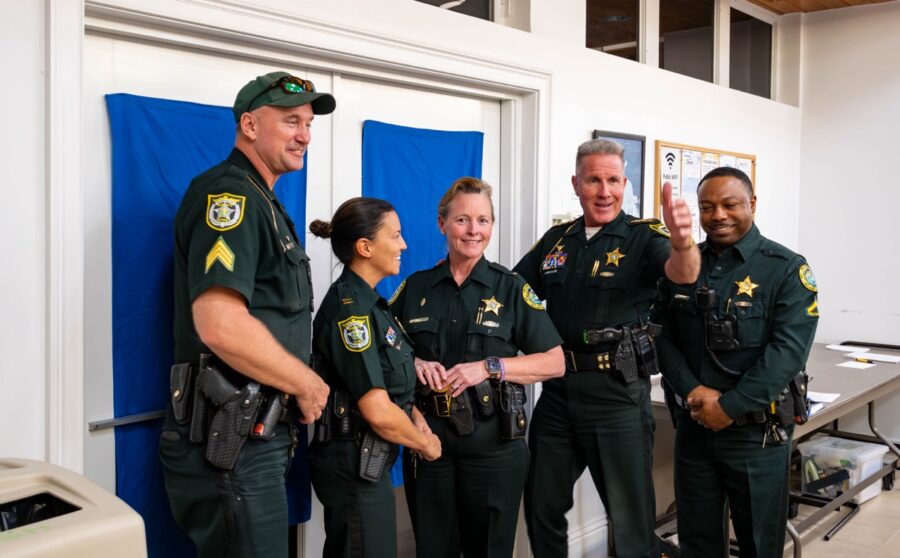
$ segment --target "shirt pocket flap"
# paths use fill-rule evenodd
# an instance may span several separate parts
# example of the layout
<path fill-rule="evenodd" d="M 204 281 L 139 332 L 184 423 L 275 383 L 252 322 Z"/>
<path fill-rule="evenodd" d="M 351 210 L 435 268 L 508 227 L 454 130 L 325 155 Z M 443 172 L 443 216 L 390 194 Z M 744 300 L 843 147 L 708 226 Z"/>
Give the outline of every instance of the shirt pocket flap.
<path fill-rule="evenodd" d="M 483 318 L 482 324 L 474 323 L 469 326 L 468 332 L 470 335 L 475 334 L 499 338 L 508 341 L 512 334 L 512 322 L 497 322 L 488 318 Z"/>

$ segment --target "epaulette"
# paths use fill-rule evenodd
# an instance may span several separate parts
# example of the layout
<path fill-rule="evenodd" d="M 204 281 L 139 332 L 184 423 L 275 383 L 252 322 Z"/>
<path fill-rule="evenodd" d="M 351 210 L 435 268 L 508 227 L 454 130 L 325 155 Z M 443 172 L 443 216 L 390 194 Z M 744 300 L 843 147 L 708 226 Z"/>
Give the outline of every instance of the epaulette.
<path fill-rule="evenodd" d="M 515 273 L 504 266 L 500 264 L 494 262 L 488 261 L 488 266 L 493 269 L 498 271 L 506 275 L 515 276 Z"/>
<path fill-rule="evenodd" d="M 628 225 L 651 224 L 660 223 L 661 221 L 655 218 L 636 218 L 627 222 Z"/>
<path fill-rule="evenodd" d="M 355 312 L 368 312 L 370 308 L 362 308 L 359 303 L 356 291 L 349 283 L 343 282 L 339 282 L 337 285 L 338 301 L 340 310 L 339 315 L 351 314 Z"/>
<path fill-rule="evenodd" d="M 777 257 L 788 260 L 799 255 L 781 244 L 780 244 L 769 239 L 765 239 L 765 241 L 761 247 L 760 250 L 763 255 L 773 257 Z"/>
<path fill-rule="evenodd" d="M 581 217 L 577 217 L 552 225 L 548 231 L 559 227 L 565 227 L 569 226 L 580 218 Z"/>

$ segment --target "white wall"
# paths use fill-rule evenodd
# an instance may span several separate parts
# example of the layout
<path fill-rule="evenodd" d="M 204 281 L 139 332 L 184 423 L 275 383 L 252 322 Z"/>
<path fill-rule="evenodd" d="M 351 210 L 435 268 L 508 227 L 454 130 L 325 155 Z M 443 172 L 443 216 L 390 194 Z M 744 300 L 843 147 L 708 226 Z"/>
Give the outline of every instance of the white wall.
<path fill-rule="evenodd" d="M 802 77 L 801 94 L 802 120 L 800 246 L 815 273 L 819 287 L 820 321 L 817 336 L 818 341 L 856 340 L 900 344 L 900 297 L 896 296 L 900 259 L 896 256 L 897 220 L 900 196 L 895 165 L 900 151 L 900 56 L 900 1 L 804 15 L 802 30 Z M 879 422 L 887 435 L 900 439 L 900 395 L 879 401 Z M 861 414 L 852 422 L 860 426 Z"/>
<path fill-rule="evenodd" d="M 569 195 L 575 148 L 596 128 L 647 136 L 644 207 L 653 206 L 653 142 L 659 139 L 757 155 L 758 223 L 766 235 L 796 249 L 798 242 L 801 122 L 799 109 L 583 48 L 585 8 L 583 0 L 531 0 L 531 34 L 405 0 L 323 2 L 310 0 L 203 0 L 97 0 L 88 4 L 93 11 L 120 11 L 126 26 L 131 13 L 144 12 L 221 29 L 215 40 L 227 40 L 230 32 L 255 33 L 262 37 L 297 39 L 295 21 L 304 21 L 303 44 L 339 59 L 345 55 L 368 58 L 374 66 L 396 70 L 430 70 L 435 56 L 441 58 L 435 79 L 461 80 L 477 72 L 483 79 L 493 65 L 499 89 L 504 87 L 504 69 L 515 68 L 523 75 L 550 76 L 549 90 L 540 90 L 536 101 L 544 110 L 533 124 L 534 132 L 546 140 L 538 150 L 538 173 L 521 179 L 547 185 L 534 219 L 538 228 L 546 228 L 551 215 L 577 209 L 577 202 Z M 19 430 L 4 429 L 0 452 L 42 458 L 46 439 L 44 386 L 45 366 L 44 275 L 44 162 L 41 3 L 7 2 L 4 11 L 3 60 L 17 77 L 15 88 L 3 92 L 16 132 L 2 152 L 14 155 L 16 174 L 3 188 L 8 209 L 2 225 L 5 238 L 13 239 L 1 275 L 10 311 L 2 313 L 3 393 L 0 421 L 20 426 Z M 603 514 L 592 488 L 585 488 L 571 517 L 581 553 L 602 553 L 605 548 Z M 301 47 L 291 46 L 291 57 L 303 58 Z M 520 245 L 517 257 L 528 247 Z"/>
<path fill-rule="evenodd" d="M 4 108 L 6 130 L 0 141 L 0 151 L 7 176 L 0 183 L 0 197 L 3 206 L 0 222 L 0 238 L 4 239 L 3 257 L 0 266 L 0 291 L 4 295 L 0 304 L 0 424 L 0 455 L 44 459 L 46 455 L 45 423 L 46 415 L 45 381 L 47 366 L 45 304 L 45 181 L 44 8 L 41 2 L 15 3 L 4 0 L 0 22 L 0 58 L 5 84 L 0 90 L 0 103 Z"/>

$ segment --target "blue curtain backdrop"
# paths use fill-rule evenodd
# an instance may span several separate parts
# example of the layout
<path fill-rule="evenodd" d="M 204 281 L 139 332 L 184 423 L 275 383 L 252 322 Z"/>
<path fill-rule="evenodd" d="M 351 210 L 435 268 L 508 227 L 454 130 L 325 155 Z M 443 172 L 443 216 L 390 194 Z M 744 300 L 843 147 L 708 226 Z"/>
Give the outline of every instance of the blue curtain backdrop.
<path fill-rule="evenodd" d="M 456 179 L 462 176 L 481 177 L 484 133 L 469 131 L 444 131 L 406 127 L 369 120 L 364 122 L 362 149 L 362 195 L 386 199 L 396 208 L 408 248 L 402 256 L 401 272 L 398 276 L 385 278 L 378 286 L 379 293 L 387 299 L 404 278 L 416 271 L 432 267 L 446 255 L 446 243 L 437 226 L 437 207 L 442 195 Z M 399 459 L 390 473 L 395 486 L 402 484 L 402 470 Z"/>
<path fill-rule="evenodd" d="M 119 417 L 166 408 L 168 393 L 168 371 L 172 363 L 173 285 L 173 219 L 190 179 L 226 158 L 234 145 L 235 125 L 230 108 L 121 94 L 106 95 L 112 142 L 112 215 L 114 416 Z M 175 525 L 168 506 L 158 453 L 159 420 L 118 427 L 115 434 L 117 494 L 141 514 L 145 522 L 149 556 L 171 558 L 194 555 L 192 543 Z M 309 519 L 310 512 L 310 489 L 306 466 L 306 446 L 302 443 L 295 457 L 288 493 L 292 524 Z M 295 223 L 302 227 L 305 222 L 306 168 L 279 178 L 275 191 Z"/>

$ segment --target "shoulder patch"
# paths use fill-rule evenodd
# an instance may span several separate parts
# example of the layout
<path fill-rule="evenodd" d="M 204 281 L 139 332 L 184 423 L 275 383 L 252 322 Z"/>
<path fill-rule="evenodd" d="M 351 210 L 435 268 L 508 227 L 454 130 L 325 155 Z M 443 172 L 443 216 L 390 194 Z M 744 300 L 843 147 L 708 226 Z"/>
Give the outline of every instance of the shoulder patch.
<path fill-rule="evenodd" d="M 217 261 L 229 271 L 234 272 L 235 255 L 227 244 L 222 236 L 219 236 L 213 246 L 207 254 L 205 261 L 205 275 Z"/>
<path fill-rule="evenodd" d="M 369 316 L 351 316 L 346 319 L 338 322 L 341 334 L 341 339 L 346 349 L 352 352 L 363 352 L 371 346 L 371 336 L 370 331 Z"/>
<path fill-rule="evenodd" d="M 393 304 L 402 292 L 406 285 L 406 280 L 404 279 L 401 283 L 395 290 L 388 301 L 389 305 Z"/>
<path fill-rule="evenodd" d="M 807 289 L 813 292 L 817 292 L 817 286 L 815 278 L 808 264 L 804 263 L 800 267 L 798 272 L 802 285 Z"/>
<path fill-rule="evenodd" d="M 522 295 L 524 300 L 528 306 L 537 310 L 545 310 L 545 306 L 541 300 L 536 294 L 527 282 L 523 286 L 522 291 Z"/>
<path fill-rule="evenodd" d="M 649 225 L 649 228 L 658 234 L 667 238 L 671 238 L 670 233 L 666 225 L 661 222 L 657 222 Z"/>
<path fill-rule="evenodd" d="M 240 225 L 243 219 L 246 202 L 246 196 L 241 196 L 228 193 L 216 194 L 209 194 L 207 203 L 206 218 L 207 225 L 211 228 L 218 231 L 225 231 L 233 229 Z"/>

